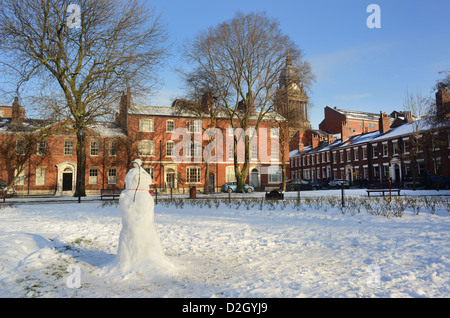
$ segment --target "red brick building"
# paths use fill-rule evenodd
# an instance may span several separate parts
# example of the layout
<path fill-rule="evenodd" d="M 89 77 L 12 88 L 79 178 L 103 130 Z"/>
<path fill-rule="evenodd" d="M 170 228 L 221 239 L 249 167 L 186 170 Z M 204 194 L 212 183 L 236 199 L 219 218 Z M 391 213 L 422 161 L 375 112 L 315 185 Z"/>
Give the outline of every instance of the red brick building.
<path fill-rule="evenodd" d="M 377 124 L 378 130 L 353 135 L 346 124 L 341 124 L 340 138 L 336 140 L 326 139 L 319 140 L 315 134 L 311 134 L 311 141 L 309 146 L 290 152 L 291 178 L 300 178 L 308 180 L 320 180 L 347 179 L 352 184 L 364 186 L 371 184 L 381 184 L 390 180 L 395 185 L 402 186 L 411 184 L 415 179 L 418 184 L 429 186 L 427 177 L 439 176 L 450 180 L 450 133 L 448 117 L 440 118 L 439 123 L 428 118 L 411 121 L 411 117 L 395 118 L 386 114 L 380 113 Z M 436 101 L 437 107 L 448 107 L 448 91 L 436 93 Z"/>
<path fill-rule="evenodd" d="M 176 193 L 188 193 L 191 186 L 196 186 L 201 192 L 205 183 L 205 147 L 210 145 L 209 176 L 210 190 L 219 191 L 222 184 L 235 180 L 232 138 L 233 134 L 229 119 L 225 116 L 219 116 L 215 132 L 217 136 L 212 145 L 204 131 L 209 125 L 209 118 L 199 119 L 196 115 L 176 111 L 173 107 L 139 106 L 131 104 L 131 97 L 129 93 L 123 96 L 115 122 L 94 122 L 85 129 L 86 152 L 87 158 L 85 176 L 86 195 L 98 195 L 101 189 L 123 189 L 125 175 L 133 159 L 140 158 L 144 167 L 153 177 L 154 183 L 153 187 L 161 191 L 172 191 Z M 0 179 L 10 183 L 19 174 L 14 186 L 17 192 L 22 194 L 74 195 L 77 172 L 76 136 L 69 123 L 47 123 L 43 121 L 26 119 L 23 109 L 16 100 L 11 107 L 1 107 L 0 128 Z M 288 145 L 281 149 L 278 141 L 279 129 L 284 129 L 281 123 L 284 118 L 273 112 L 263 120 L 250 146 L 250 167 L 246 182 L 258 189 L 280 187 L 282 180 L 281 166 L 282 150 L 288 154 Z M 241 143 L 238 147 L 239 158 L 243 159 L 243 151 Z M 27 151 L 23 150 L 28 144 L 32 149 Z M 33 143 L 25 141 L 37 139 Z M 286 164 L 289 165 L 289 160 L 286 156 Z M 250 121 L 250 126 L 254 125 L 254 121 Z M 276 116 L 276 123 L 271 116 Z"/>
<path fill-rule="evenodd" d="M 379 130 L 379 114 L 359 111 L 339 109 L 336 107 L 332 108 L 327 105 L 324 110 L 324 120 L 319 125 L 320 130 L 333 134 L 337 134 L 344 133 L 344 139 L 348 136 L 350 136 Z M 388 116 L 391 124 L 395 122 L 398 124 L 411 121 L 414 119 L 410 112 L 406 111 L 402 112 L 394 111 Z"/>

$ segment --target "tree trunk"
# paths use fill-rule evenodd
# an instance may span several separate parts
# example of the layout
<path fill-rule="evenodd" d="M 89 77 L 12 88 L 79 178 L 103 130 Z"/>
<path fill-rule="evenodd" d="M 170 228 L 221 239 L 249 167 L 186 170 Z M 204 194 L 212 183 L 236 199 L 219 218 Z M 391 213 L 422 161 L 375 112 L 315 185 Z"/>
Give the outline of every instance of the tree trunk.
<path fill-rule="evenodd" d="M 85 189 L 85 173 L 86 163 L 85 142 L 85 138 L 81 135 L 79 129 L 77 132 L 77 144 L 76 148 L 77 152 L 77 174 L 76 187 L 75 196 L 86 196 Z"/>
<path fill-rule="evenodd" d="M 203 190 L 204 194 L 209 194 L 210 192 L 209 178 L 210 164 L 207 162 L 206 161 L 205 174 L 204 191 Z"/>

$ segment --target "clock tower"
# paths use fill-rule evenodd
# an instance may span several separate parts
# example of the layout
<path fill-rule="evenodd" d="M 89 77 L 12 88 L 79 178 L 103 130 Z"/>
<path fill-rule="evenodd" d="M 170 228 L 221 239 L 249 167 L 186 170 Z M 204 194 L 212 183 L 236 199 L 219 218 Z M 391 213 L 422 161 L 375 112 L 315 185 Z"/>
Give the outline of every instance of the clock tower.
<path fill-rule="evenodd" d="M 301 82 L 298 70 L 292 65 L 291 57 L 288 54 L 285 64 L 280 73 L 279 80 L 279 87 L 275 97 L 275 110 L 286 118 L 290 122 L 288 123 L 289 129 L 289 134 L 290 140 L 296 136 L 297 141 L 300 142 L 304 131 L 311 129 L 311 125 L 308 119 L 308 97 Z"/>

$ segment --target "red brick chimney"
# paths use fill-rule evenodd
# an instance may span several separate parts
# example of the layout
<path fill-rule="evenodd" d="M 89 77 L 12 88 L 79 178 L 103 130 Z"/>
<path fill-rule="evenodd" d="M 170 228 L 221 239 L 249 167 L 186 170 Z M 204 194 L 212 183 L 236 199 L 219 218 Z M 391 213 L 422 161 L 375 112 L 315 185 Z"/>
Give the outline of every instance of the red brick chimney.
<path fill-rule="evenodd" d="M 313 133 L 311 135 L 311 141 L 312 149 L 314 149 L 318 147 L 319 145 L 319 137 Z"/>
<path fill-rule="evenodd" d="M 384 133 L 388 131 L 390 128 L 390 122 L 389 117 L 386 113 L 382 113 L 380 110 L 379 127 L 379 131 L 380 133 Z"/>
<path fill-rule="evenodd" d="M 201 107 L 203 112 L 208 113 L 210 109 L 213 105 L 214 100 L 211 92 L 207 92 L 202 95 L 201 103 Z"/>
<path fill-rule="evenodd" d="M 410 111 L 406 111 L 404 112 L 405 114 L 404 119 L 406 123 L 412 122 L 413 121 L 412 116 L 412 112 Z"/>
<path fill-rule="evenodd" d="M 350 134 L 348 124 L 345 120 L 341 125 L 341 141 L 343 142 L 349 139 Z"/>
<path fill-rule="evenodd" d="M 441 83 L 438 84 L 438 90 L 436 93 L 436 107 L 437 115 L 439 119 L 443 119 L 447 117 L 450 117 L 450 93 L 448 89 L 445 84 L 441 82 Z"/>
<path fill-rule="evenodd" d="M 12 122 L 14 123 L 23 120 L 25 117 L 25 112 L 23 108 L 20 105 L 18 101 L 18 97 L 15 97 L 15 99 L 12 105 Z"/>
<path fill-rule="evenodd" d="M 122 94 L 119 106 L 118 124 L 122 129 L 127 130 L 128 126 L 128 109 L 130 108 L 131 104 L 131 97 L 130 88 L 127 88 L 127 92 L 126 94 L 124 93 Z"/>

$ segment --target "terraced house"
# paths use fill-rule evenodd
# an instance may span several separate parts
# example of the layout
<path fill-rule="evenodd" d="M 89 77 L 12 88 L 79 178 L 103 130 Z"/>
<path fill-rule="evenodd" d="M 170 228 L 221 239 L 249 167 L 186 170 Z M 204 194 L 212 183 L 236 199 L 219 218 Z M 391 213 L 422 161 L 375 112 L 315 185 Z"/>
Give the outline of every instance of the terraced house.
<path fill-rule="evenodd" d="M 349 126 L 346 121 L 342 121 L 340 134 L 328 134 L 329 138 L 320 138 L 320 134 L 326 135 L 325 131 L 311 133 L 311 145 L 290 151 L 291 178 L 300 178 L 308 180 L 327 181 L 338 179 L 347 179 L 351 184 L 363 186 L 391 183 L 396 186 L 413 186 L 418 185 L 431 186 L 436 181 L 436 177 L 450 179 L 450 150 L 449 107 L 450 95 L 447 89 L 441 86 L 436 95 L 436 107 L 440 108 L 436 113 L 440 118 L 429 118 L 415 119 L 410 116 L 406 116 L 401 120 L 380 112 L 377 125 L 378 129 L 374 131 L 355 134 L 355 125 Z M 443 182 L 442 186 L 449 186 Z"/>

